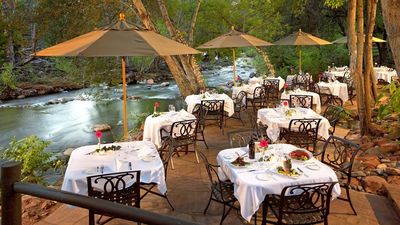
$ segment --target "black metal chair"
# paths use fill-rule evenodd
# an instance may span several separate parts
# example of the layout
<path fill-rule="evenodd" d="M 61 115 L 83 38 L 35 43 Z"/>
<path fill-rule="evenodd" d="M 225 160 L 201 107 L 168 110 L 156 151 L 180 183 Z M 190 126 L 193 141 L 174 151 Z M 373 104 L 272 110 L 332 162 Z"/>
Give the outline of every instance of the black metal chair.
<path fill-rule="evenodd" d="M 242 114 L 246 109 L 247 108 L 246 104 L 247 100 L 247 96 L 246 92 L 242 91 L 240 91 L 234 100 L 234 114 L 230 117 L 225 117 L 225 126 L 226 124 L 226 120 L 230 119 L 237 119 L 241 121 L 243 125 L 245 125 L 242 119 Z"/>
<path fill-rule="evenodd" d="M 223 181 L 219 178 L 217 168 L 220 166 L 214 165 L 209 163 L 207 158 L 202 152 L 198 152 L 204 164 L 211 184 L 211 191 L 208 203 L 203 213 L 206 214 L 212 200 L 213 201 L 223 204 L 223 211 L 222 216 L 220 221 L 220 225 L 222 225 L 224 220 L 232 209 L 239 210 L 234 205 L 237 200 L 234 195 L 234 186 L 232 182 L 228 181 Z M 226 211 L 226 206 L 228 208 Z"/>
<path fill-rule="evenodd" d="M 267 101 L 267 97 L 265 92 L 265 88 L 263 87 L 256 87 L 254 90 L 253 94 L 253 98 L 252 99 L 250 98 L 248 102 L 252 103 L 249 106 L 253 107 L 254 109 L 258 109 L 266 107 Z"/>
<path fill-rule="evenodd" d="M 267 100 L 267 104 L 273 108 L 280 99 L 280 93 L 281 95 L 279 88 L 279 80 L 277 79 L 265 79 L 263 85 L 265 89 L 265 92 Z"/>
<path fill-rule="evenodd" d="M 208 108 L 208 112 L 206 117 L 206 121 L 215 121 L 222 131 L 223 134 L 224 132 L 224 118 L 225 114 L 224 109 L 224 100 L 202 100 L 201 103 L 201 105 L 206 107 Z"/>
<path fill-rule="evenodd" d="M 289 98 L 289 107 L 297 107 L 308 108 L 312 108 L 313 102 L 313 96 L 309 95 L 290 95 Z"/>
<path fill-rule="evenodd" d="M 172 210 L 174 210 L 174 208 L 171 203 L 168 197 L 167 192 L 164 194 L 154 191 L 153 190 L 158 184 L 153 182 L 151 183 L 147 183 L 141 182 L 141 186 L 140 187 L 143 192 L 140 197 L 141 200 L 148 194 L 150 193 L 155 195 L 166 199 L 168 203 Z M 167 178 L 169 163 L 171 160 L 171 158 L 175 152 L 174 153 L 174 149 L 172 145 L 170 145 L 168 149 L 168 153 L 167 154 L 163 154 L 163 152 L 159 151 L 160 156 L 163 163 L 165 178 L 166 181 L 167 179 Z"/>
<path fill-rule="evenodd" d="M 341 99 L 337 96 L 332 95 L 329 89 L 330 88 L 322 87 L 317 84 L 315 87 L 316 89 L 316 93 L 318 93 L 320 97 L 321 103 L 321 105 L 326 105 L 326 104 L 343 106 L 343 100 Z M 325 102 L 324 100 L 325 98 Z"/>
<path fill-rule="evenodd" d="M 353 79 L 350 77 L 344 77 L 343 80 L 343 82 L 347 84 L 347 87 L 349 99 L 352 105 L 353 105 L 353 101 L 352 101 L 356 96 L 355 91 L 355 87 Z"/>
<path fill-rule="evenodd" d="M 296 78 L 293 81 L 294 85 L 293 86 L 297 88 L 299 88 L 303 90 L 308 90 L 308 88 L 310 84 L 312 81 L 312 76 L 308 74 L 300 74 L 294 77 Z"/>
<path fill-rule="evenodd" d="M 230 142 L 230 146 L 231 148 L 238 147 L 246 147 L 250 140 L 259 140 L 260 138 L 257 131 L 253 129 L 249 128 L 251 129 L 244 129 L 236 130 L 229 132 L 228 133 L 228 138 Z"/>
<path fill-rule="evenodd" d="M 336 128 L 336 125 L 340 120 L 344 112 L 344 109 L 341 107 L 332 105 L 328 105 L 323 114 L 323 118 L 324 116 L 329 122 L 331 126 L 331 129 L 329 129 L 329 134 L 333 136 Z"/>
<path fill-rule="evenodd" d="M 199 163 L 195 142 L 196 138 L 197 119 L 190 120 L 186 120 L 174 122 L 170 128 L 164 128 L 160 129 L 160 134 L 162 142 L 162 145 L 159 150 L 161 156 L 165 151 L 169 151 L 169 148 L 172 147 L 177 155 L 178 153 L 184 151 L 186 155 L 189 152 L 195 152 L 196 161 Z M 193 145 L 194 149 L 193 151 L 189 151 L 189 145 Z M 170 160 L 172 161 L 172 156 Z M 184 148 L 184 150 L 181 149 Z M 173 166 L 173 161 L 172 164 Z"/>
<path fill-rule="evenodd" d="M 312 145 L 315 152 L 318 139 L 318 133 L 319 125 L 322 119 L 292 119 L 289 124 L 289 127 L 282 129 L 281 136 L 290 144 L 296 145 L 300 147 L 303 147 L 309 150 L 309 146 Z"/>
<path fill-rule="evenodd" d="M 130 206 L 140 208 L 140 171 L 125 171 L 127 172 L 122 172 L 105 174 L 101 174 L 87 177 L 88 196 L 92 197 L 106 200 L 121 204 Z M 99 213 L 89 208 L 89 225 L 95 225 L 95 214 L 99 214 Z M 98 224 L 104 224 L 115 218 L 113 216 L 101 221 L 103 216 L 102 214 L 96 222 Z"/>
<path fill-rule="evenodd" d="M 208 107 L 205 106 L 200 104 L 196 104 L 193 111 L 193 115 L 195 115 L 197 119 L 197 124 L 196 137 L 195 142 L 200 141 L 204 142 L 205 145 L 208 150 L 208 146 L 206 142 L 204 133 L 205 127 L 205 123 L 206 117 L 208 113 Z M 199 135 L 201 135 L 201 140 L 199 136 Z"/>
<path fill-rule="evenodd" d="M 288 186 L 284 187 L 280 195 L 271 195 L 266 197 L 263 204 L 263 217 L 262 224 L 272 223 L 273 224 L 312 224 L 321 223 L 328 224 L 328 218 L 333 187 L 338 183 L 336 182 L 327 182 L 325 183 L 311 183 Z M 268 208 L 270 208 L 276 218 L 276 220 L 267 219 Z"/>
<path fill-rule="evenodd" d="M 354 160 L 360 149 L 360 146 L 342 138 L 334 136 L 330 136 L 326 142 L 321 153 L 321 161 L 326 164 L 330 166 L 335 171 L 342 174 L 345 179 L 346 180 L 340 181 L 340 186 L 346 189 L 346 197 L 337 198 L 349 202 L 351 208 L 354 214 L 357 215 L 356 211 L 351 201 L 350 192 L 350 185 L 352 169 Z M 326 150 L 329 149 L 329 151 Z"/>

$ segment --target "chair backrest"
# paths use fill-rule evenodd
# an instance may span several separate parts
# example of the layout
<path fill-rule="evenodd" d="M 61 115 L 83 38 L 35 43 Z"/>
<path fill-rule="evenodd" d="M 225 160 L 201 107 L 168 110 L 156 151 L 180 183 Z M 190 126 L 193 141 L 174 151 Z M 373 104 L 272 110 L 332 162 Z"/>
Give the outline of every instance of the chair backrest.
<path fill-rule="evenodd" d="M 264 87 L 263 87 L 259 86 L 261 87 L 256 87 L 254 90 L 253 95 L 253 99 L 265 99 L 266 97 L 265 91 Z"/>
<path fill-rule="evenodd" d="M 193 119 L 189 120 L 186 120 L 174 122 L 171 127 L 170 133 L 170 137 L 171 137 L 176 140 L 191 139 L 195 140 L 194 139 L 196 134 L 197 120 L 198 119 Z"/>
<path fill-rule="evenodd" d="M 247 96 L 246 92 L 242 91 L 240 91 L 237 95 L 235 99 L 235 102 L 234 103 L 237 109 L 245 109 L 246 107 L 246 102 Z"/>
<path fill-rule="evenodd" d="M 204 129 L 205 124 L 205 120 L 208 112 L 208 107 L 205 106 L 200 104 L 196 104 L 193 111 L 193 115 L 195 115 L 197 119 L 197 129 L 201 129 L 200 130 Z"/>
<path fill-rule="evenodd" d="M 342 138 L 334 136 L 330 136 L 324 145 L 321 155 L 321 161 L 331 167 L 335 170 L 339 172 L 343 173 L 348 177 L 347 182 L 350 183 L 352 169 L 354 160 L 360 149 L 360 146 Z"/>
<path fill-rule="evenodd" d="M 279 90 L 279 82 L 281 82 L 277 79 L 267 79 L 265 80 L 264 81 L 264 86 L 266 94 L 267 99 L 271 101 L 278 100 L 279 98 L 280 91 Z"/>
<path fill-rule="evenodd" d="M 209 114 L 224 113 L 224 100 L 202 100 L 201 103 L 202 106 L 206 106 L 208 108 L 208 112 Z"/>
<path fill-rule="evenodd" d="M 87 177 L 88 195 L 89 196 L 110 201 L 122 204 L 131 206 L 140 207 L 140 171 L 127 171 L 123 172 L 104 174 L 96 175 Z"/>
<path fill-rule="evenodd" d="M 279 225 L 282 221 L 284 217 L 292 221 L 284 221 L 288 224 L 312 224 L 327 221 L 328 214 L 329 214 L 331 197 L 333 188 L 338 182 L 327 182 L 323 183 L 312 183 L 288 186 L 284 187 L 279 198 L 279 209 L 277 217 Z"/>
<path fill-rule="evenodd" d="M 312 108 L 313 100 L 313 96 L 309 95 L 290 95 L 289 102 L 289 107 L 297 107 L 308 108 Z"/>
<path fill-rule="evenodd" d="M 235 147 L 244 147 L 248 144 L 251 139 L 256 140 L 260 139 L 259 138 L 259 137 L 256 130 L 252 129 L 240 129 L 242 130 L 231 131 L 233 132 L 228 132 L 228 138 L 230 142 L 230 147 L 234 148 Z"/>
<path fill-rule="evenodd" d="M 344 109 L 341 107 L 333 105 L 328 105 L 325 110 L 323 114 L 323 115 L 329 122 L 332 127 L 335 127 L 336 125 L 339 121 L 341 117 L 342 113 L 344 113 Z"/>

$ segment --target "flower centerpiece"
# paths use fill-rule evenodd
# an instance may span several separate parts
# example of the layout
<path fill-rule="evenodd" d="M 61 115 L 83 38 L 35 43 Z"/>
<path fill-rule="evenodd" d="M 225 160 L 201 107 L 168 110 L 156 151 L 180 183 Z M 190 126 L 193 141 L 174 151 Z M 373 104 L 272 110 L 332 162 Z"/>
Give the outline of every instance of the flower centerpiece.
<path fill-rule="evenodd" d="M 157 108 L 159 107 L 159 105 L 158 101 L 155 101 L 154 106 L 153 118 L 154 117 L 161 115 L 157 112 Z"/>
<path fill-rule="evenodd" d="M 243 81 L 240 75 L 238 75 L 237 78 L 237 80 L 236 80 L 239 86 L 242 86 L 243 85 Z"/>
<path fill-rule="evenodd" d="M 285 83 L 284 86 L 284 90 L 287 95 L 288 92 L 288 83 Z"/>
<path fill-rule="evenodd" d="M 263 151 L 267 150 L 269 145 L 267 140 L 263 139 L 259 142 L 259 143 L 257 147 L 259 148 L 257 149 L 261 152 L 265 152 Z"/>

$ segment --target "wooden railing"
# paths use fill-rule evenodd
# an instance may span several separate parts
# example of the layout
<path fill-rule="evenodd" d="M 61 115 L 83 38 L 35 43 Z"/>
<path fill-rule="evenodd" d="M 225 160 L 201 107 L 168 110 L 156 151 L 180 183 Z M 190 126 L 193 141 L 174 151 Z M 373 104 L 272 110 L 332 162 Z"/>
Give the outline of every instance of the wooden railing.
<path fill-rule="evenodd" d="M 76 206 L 87 209 L 92 209 L 100 213 L 105 213 L 112 216 L 123 219 L 153 225 L 194 225 L 199 224 L 160 214 L 141 209 L 120 204 L 100 199 L 93 198 L 68 192 L 61 191 L 34 184 L 20 182 L 21 174 L 21 164 L 18 162 L 0 162 L 1 176 L 0 175 L 1 191 L 1 212 L 1 225 L 21 225 L 21 204 L 21 194 L 25 194 Z"/>

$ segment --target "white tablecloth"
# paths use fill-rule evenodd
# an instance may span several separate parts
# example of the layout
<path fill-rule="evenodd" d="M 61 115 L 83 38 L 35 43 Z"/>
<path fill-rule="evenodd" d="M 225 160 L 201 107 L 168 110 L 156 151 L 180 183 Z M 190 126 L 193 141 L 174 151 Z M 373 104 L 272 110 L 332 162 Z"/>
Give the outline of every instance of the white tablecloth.
<path fill-rule="evenodd" d="M 256 87 L 261 87 L 262 85 L 257 83 L 256 84 L 250 85 L 248 85 L 236 86 L 232 88 L 232 98 L 236 98 L 240 91 L 243 91 L 247 93 L 247 97 L 248 99 L 252 99 L 253 97 L 254 91 Z"/>
<path fill-rule="evenodd" d="M 329 132 L 330 124 L 328 120 L 322 116 L 318 114 L 311 109 L 303 108 L 293 108 L 296 112 L 290 117 L 285 116 L 282 108 L 265 108 L 258 110 L 257 118 L 257 122 L 261 122 L 263 124 L 268 126 L 267 131 L 267 135 L 272 141 L 276 141 L 278 139 L 280 132 L 280 128 L 288 128 L 291 119 L 301 119 L 305 118 L 310 119 L 322 119 L 319 125 L 318 134 L 325 139 L 329 138 Z"/>
<path fill-rule="evenodd" d="M 185 101 L 187 104 L 188 105 L 187 110 L 189 113 L 192 113 L 194 108 L 196 104 L 200 104 L 202 100 L 220 100 L 224 100 L 224 111 L 228 113 L 228 116 L 232 116 L 234 113 L 234 103 L 233 101 L 228 95 L 224 94 L 208 94 L 206 93 L 205 95 L 206 97 L 202 99 L 202 96 L 200 95 L 190 95 L 185 98 Z"/>
<path fill-rule="evenodd" d="M 140 181 L 146 183 L 157 183 L 159 192 L 164 194 L 167 190 L 163 164 L 155 147 L 151 142 L 141 141 L 135 141 L 133 142 L 128 142 L 109 144 L 102 144 L 101 147 L 114 145 L 121 146 L 121 149 L 116 151 L 109 151 L 103 154 L 93 153 L 97 147 L 97 145 L 83 146 L 76 149 L 72 152 L 64 177 L 63 184 L 61 190 L 66 191 L 73 192 L 78 194 L 87 195 L 87 181 L 85 177 L 101 173 L 96 171 L 98 167 L 104 166 L 104 173 L 109 173 L 133 170 L 141 170 Z M 155 156 L 152 161 L 145 161 L 142 159 L 149 155 Z M 131 162 L 131 170 L 129 167 L 129 162 Z"/>
<path fill-rule="evenodd" d="M 325 72 L 325 76 L 332 80 L 335 80 L 335 78 L 340 77 L 344 77 L 346 71 L 325 71 L 324 74 Z"/>
<path fill-rule="evenodd" d="M 276 166 L 282 166 L 282 162 L 278 160 L 273 160 L 272 162 L 254 163 L 246 168 L 240 168 L 233 166 L 230 162 L 234 160 L 237 152 L 240 155 L 244 154 L 247 150 L 246 148 L 233 148 L 220 151 L 217 157 L 218 164 L 220 165 L 220 175 L 229 178 L 234 184 L 234 194 L 240 203 L 241 215 L 248 221 L 250 221 L 252 216 L 257 211 L 264 200 L 266 195 L 271 194 L 280 194 L 282 190 L 285 186 L 309 183 L 324 182 L 334 182 L 338 181 L 336 174 L 330 167 L 313 158 L 305 162 L 294 160 L 292 160 L 292 168 L 301 168 L 307 176 L 303 174 L 297 178 L 287 177 L 276 172 Z M 296 148 L 295 146 L 286 144 L 281 144 L 277 145 L 271 145 L 270 149 L 267 150 L 266 154 L 271 155 L 287 154 Z M 263 173 L 271 174 L 271 179 L 267 180 L 260 180 L 256 176 Z M 340 185 L 335 185 L 333 192 L 333 197 L 335 198 L 340 195 Z M 313 163 L 319 166 L 319 170 L 311 170 L 306 167 L 306 163 Z M 256 158 L 260 158 L 260 153 L 256 153 Z M 253 172 L 249 171 L 250 168 L 258 170 Z"/>
<path fill-rule="evenodd" d="M 145 141 L 149 141 L 153 143 L 158 147 L 161 147 L 161 140 L 160 129 L 163 127 L 169 127 L 175 122 L 185 120 L 196 119 L 196 117 L 190 113 L 184 110 L 180 110 L 179 112 L 169 112 L 161 113 L 161 115 L 154 117 L 151 115 L 147 117 L 144 124 L 143 139 Z"/>
<path fill-rule="evenodd" d="M 250 78 L 248 82 L 250 86 L 251 85 L 258 84 L 263 84 L 263 78 L 261 77 L 252 77 L 254 78 Z"/>
<path fill-rule="evenodd" d="M 325 82 L 319 82 L 318 85 L 319 86 L 322 93 L 331 94 L 338 97 L 345 102 L 349 99 L 348 93 L 347 84 L 339 82 L 340 81 L 336 81 L 334 82 L 329 83 Z"/>
<path fill-rule="evenodd" d="M 264 79 L 261 77 L 254 77 L 249 79 L 249 84 L 250 86 L 260 84 L 258 85 L 262 85 L 264 81 Z M 265 80 L 275 80 L 279 80 L 279 90 L 280 90 L 284 87 L 285 81 L 283 78 L 279 77 L 266 77 Z"/>
<path fill-rule="evenodd" d="M 321 103 L 319 94 L 312 92 L 305 91 L 301 90 L 295 90 L 291 91 L 283 92 L 281 95 L 281 99 L 290 99 L 290 95 L 309 95 L 313 97 L 313 105 L 315 105 L 316 112 L 319 113 L 321 112 Z"/>
<path fill-rule="evenodd" d="M 391 83 L 392 79 L 392 77 L 396 77 L 397 75 L 397 74 L 396 70 L 391 70 L 390 68 L 384 67 L 374 67 L 375 76 L 376 78 L 375 82 L 377 83 L 379 78 L 389 83 Z"/>

